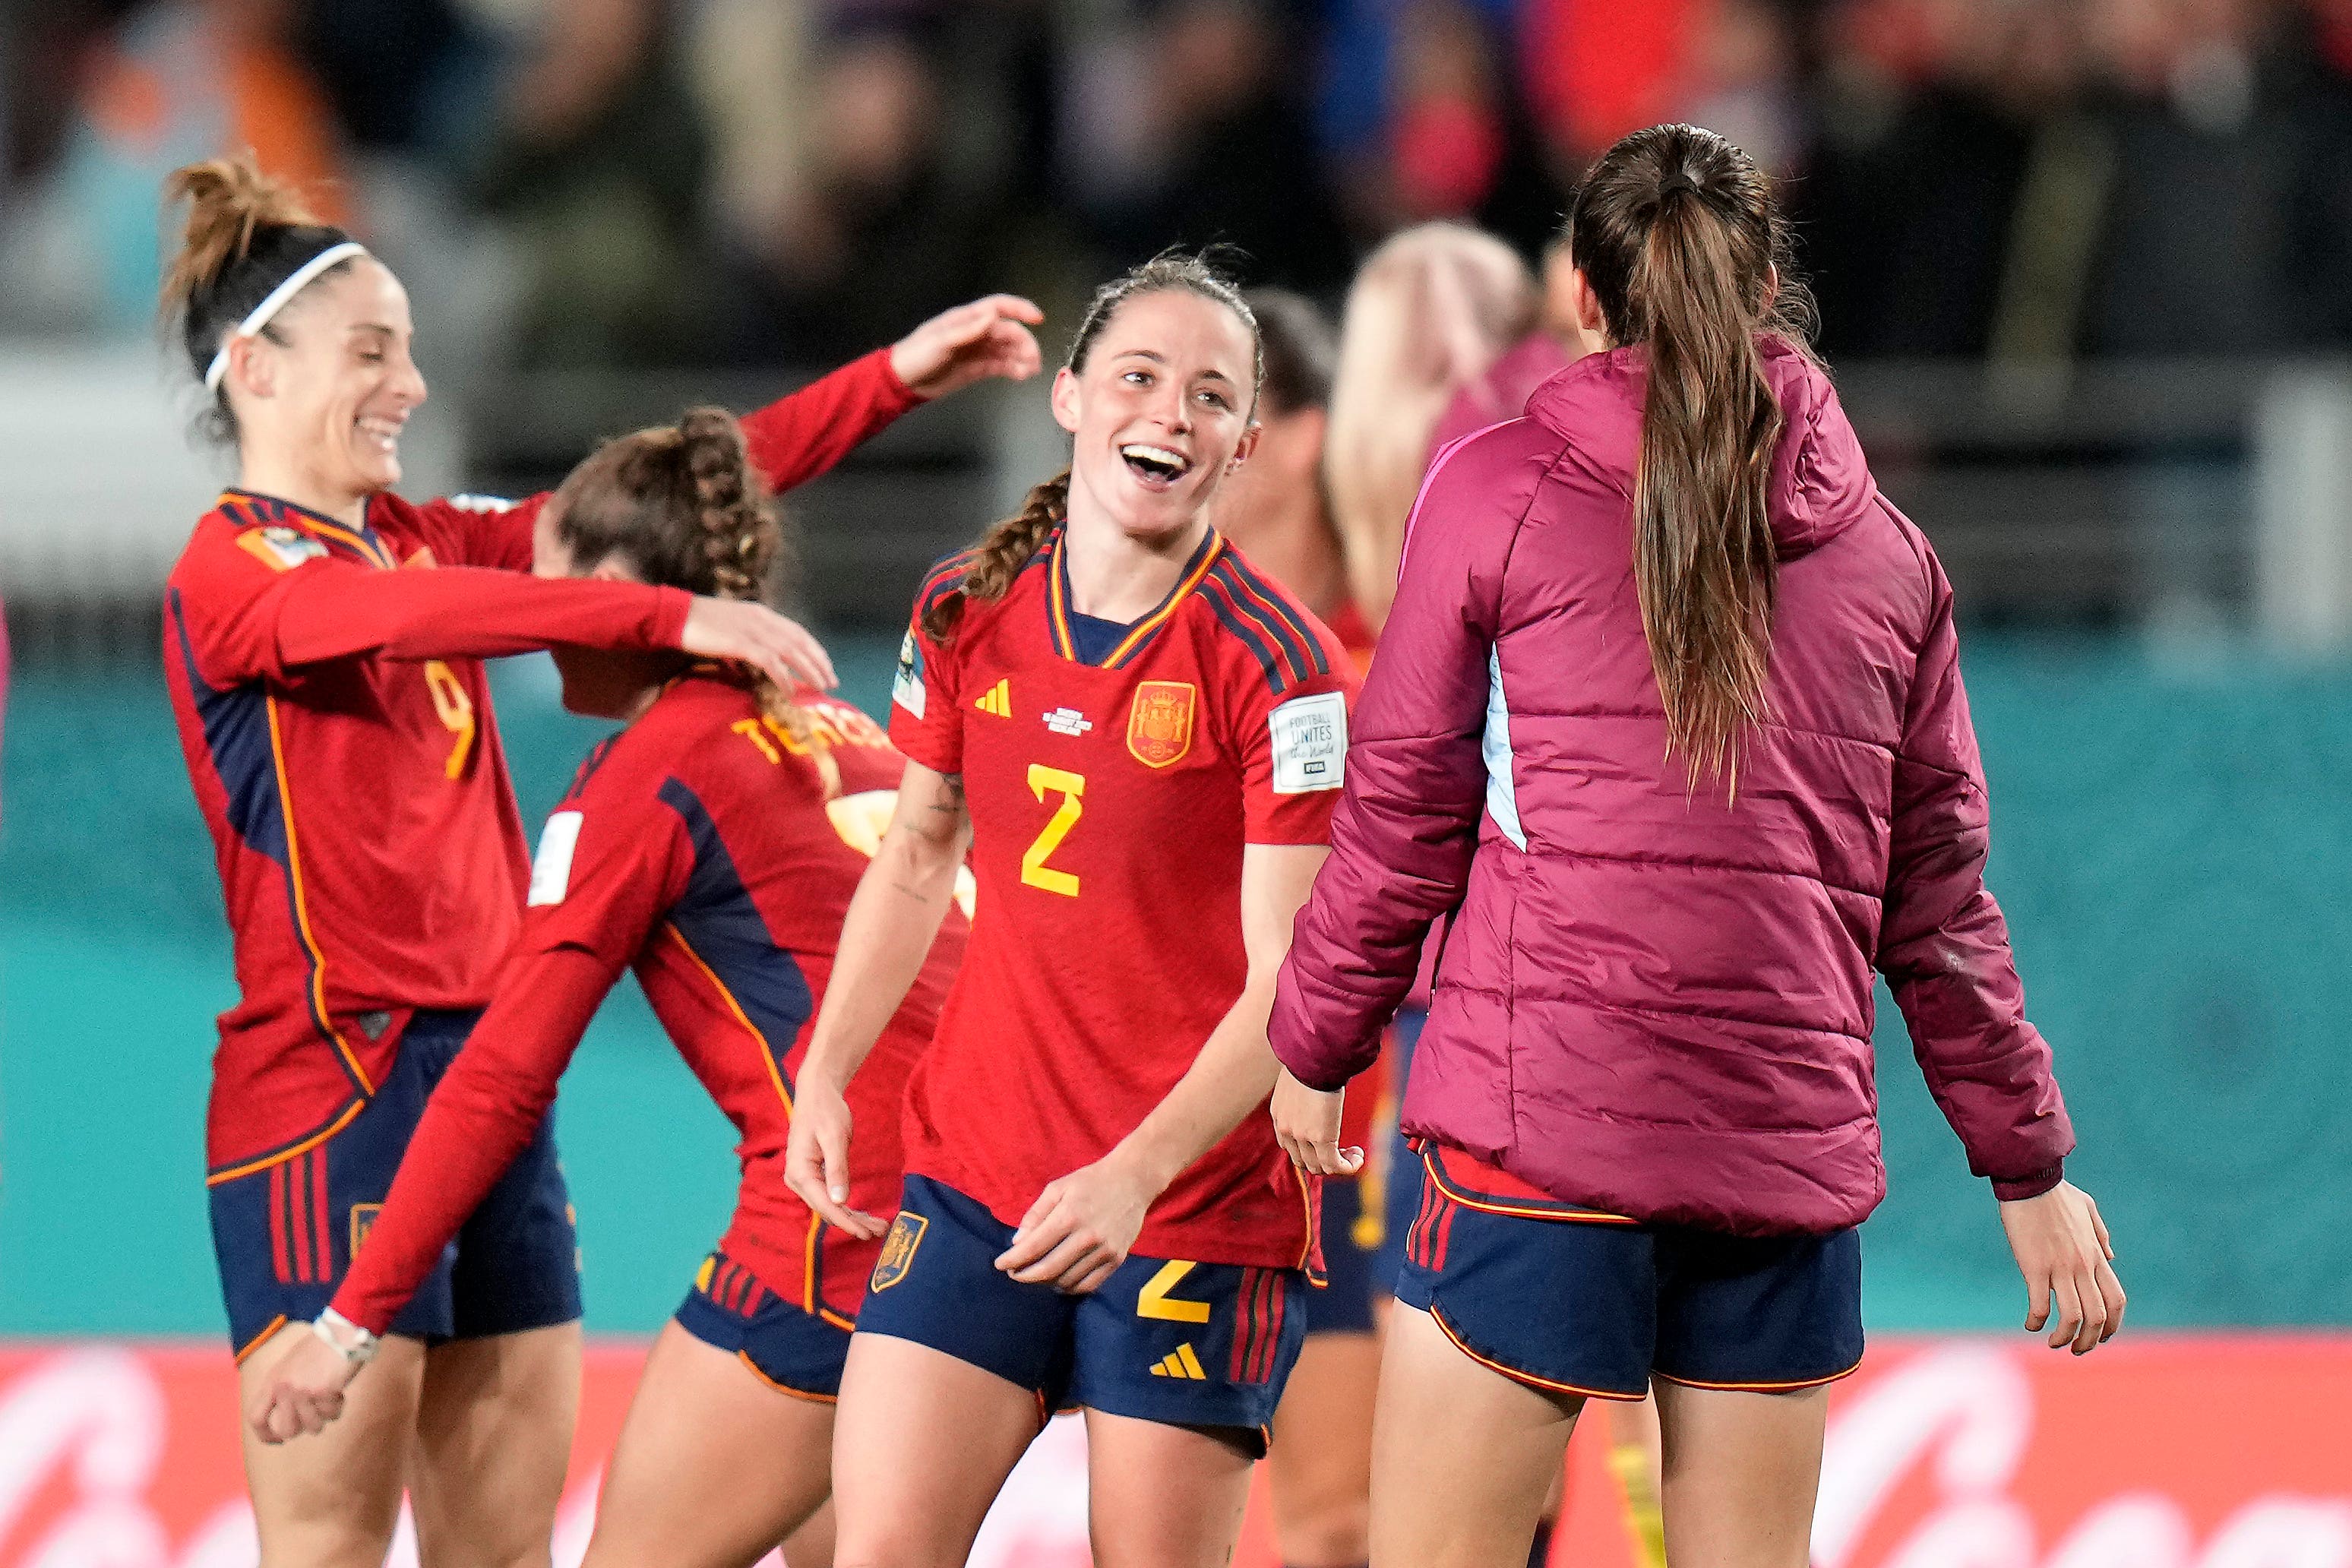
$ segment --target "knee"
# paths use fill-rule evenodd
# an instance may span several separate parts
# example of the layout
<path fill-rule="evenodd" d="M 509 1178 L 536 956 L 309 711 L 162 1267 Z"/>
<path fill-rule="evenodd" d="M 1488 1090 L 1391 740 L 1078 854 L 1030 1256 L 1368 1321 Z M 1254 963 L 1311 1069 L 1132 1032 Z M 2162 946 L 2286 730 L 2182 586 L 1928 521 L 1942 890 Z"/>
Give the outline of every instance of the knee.
<path fill-rule="evenodd" d="M 1330 1568 L 1364 1563 L 1369 1558 L 1370 1504 L 1363 1499 L 1326 1499 L 1292 1510 L 1279 1510 L 1276 1531 L 1281 1561 L 1300 1568 Z"/>

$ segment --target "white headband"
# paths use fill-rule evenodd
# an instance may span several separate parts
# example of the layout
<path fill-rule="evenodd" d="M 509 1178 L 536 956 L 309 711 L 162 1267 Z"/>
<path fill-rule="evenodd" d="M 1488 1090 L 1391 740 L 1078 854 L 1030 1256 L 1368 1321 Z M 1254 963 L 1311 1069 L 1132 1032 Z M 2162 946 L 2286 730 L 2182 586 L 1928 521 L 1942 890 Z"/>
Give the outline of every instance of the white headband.
<path fill-rule="evenodd" d="M 351 257 L 367 255 L 366 248 L 356 241 L 347 240 L 328 247 L 300 266 L 265 298 L 221 343 L 203 379 L 207 393 L 216 393 L 228 367 L 230 344 L 237 338 L 251 336 L 262 331 L 293 297 L 321 273 Z"/>

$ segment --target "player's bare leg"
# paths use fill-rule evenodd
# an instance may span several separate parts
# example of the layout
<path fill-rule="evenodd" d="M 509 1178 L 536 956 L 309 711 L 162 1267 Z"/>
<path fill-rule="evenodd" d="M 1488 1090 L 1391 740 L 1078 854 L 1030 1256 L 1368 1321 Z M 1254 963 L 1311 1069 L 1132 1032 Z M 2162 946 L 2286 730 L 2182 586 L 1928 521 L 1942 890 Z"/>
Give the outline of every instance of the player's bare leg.
<path fill-rule="evenodd" d="M 782 1549 L 785 1568 L 831 1568 L 835 1559 L 835 1522 L 834 1507 L 829 1500 L 788 1537 Z"/>
<path fill-rule="evenodd" d="M 1607 1402 L 1606 1406 L 1610 1441 L 1609 1467 L 1622 1490 L 1628 1530 L 1638 1545 L 1635 1568 L 1664 1568 L 1661 1495 L 1662 1443 L 1656 1401 L 1654 1397 L 1637 1402 Z"/>
<path fill-rule="evenodd" d="M 1035 1394 L 938 1350 L 906 1340 L 860 1331 L 853 1337 L 836 1413 L 834 1454 L 836 1568 L 961 1568 L 996 1494 L 1039 1428 Z"/>
<path fill-rule="evenodd" d="M 1427 1313 L 1398 1303 L 1389 1317 L 1373 1439 L 1370 1560 L 1375 1568 L 1523 1568 L 1551 1485 L 1559 1476 L 1582 1399 L 1538 1392 L 1475 1362 L 1456 1348 Z"/>
<path fill-rule="evenodd" d="M 1255 1460 L 1231 1436 L 1108 1414 L 1089 1408 L 1086 1412 L 1088 1451 L 1089 1526 L 1094 1568 L 1219 1568 L 1230 1562 L 1240 1530 Z"/>
<path fill-rule="evenodd" d="M 322 1432 L 275 1446 L 262 1443 L 243 1421 L 243 1456 L 259 1536 L 261 1568 L 381 1568 L 395 1529 L 426 1354 L 420 1340 L 387 1335 L 365 1376 L 355 1380 L 346 1394 L 342 1415 Z M 304 1324 L 290 1324 L 248 1352 L 239 1367 L 240 1407 L 257 1394 L 277 1360 L 310 1332 Z"/>
<path fill-rule="evenodd" d="M 438 1345 L 427 1355 L 410 1484 L 422 1568 L 549 1568 L 551 1531 L 570 1456 L 579 1402 L 582 1358 L 581 1327 L 576 1322 Z"/>
<path fill-rule="evenodd" d="M 1379 1339 L 1371 1333 L 1309 1334 L 1290 1375 L 1273 1422 L 1274 1440 L 1268 1455 L 1275 1531 L 1281 1561 L 1296 1568 L 1349 1568 L 1367 1562 L 1369 1548 L 1370 1436 L 1381 1355 Z"/>
<path fill-rule="evenodd" d="M 637 1384 L 606 1477 L 583 1568 L 748 1568 L 811 1519 L 829 1496 L 834 1405 L 777 1390 L 738 1357 L 704 1342 L 673 1321 L 662 1328 Z M 824 1558 L 811 1556 L 805 1564 L 796 1556 L 792 1568 L 824 1568 Z"/>
<path fill-rule="evenodd" d="M 1828 1402 L 1826 1387 L 1780 1394 L 1701 1390 L 1661 1380 L 1654 1384 L 1663 1436 L 1664 1535 L 1675 1568 L 1805 1568 L 1821 1467 Z"/>

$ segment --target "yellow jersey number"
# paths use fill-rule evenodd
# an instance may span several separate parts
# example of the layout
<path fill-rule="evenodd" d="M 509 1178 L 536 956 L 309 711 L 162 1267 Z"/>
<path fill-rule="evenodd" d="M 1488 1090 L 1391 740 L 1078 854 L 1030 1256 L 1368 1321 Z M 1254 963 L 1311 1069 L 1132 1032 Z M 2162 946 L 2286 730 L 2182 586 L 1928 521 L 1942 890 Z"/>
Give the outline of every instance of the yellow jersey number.
<path fill-rule="evenodd" d="M 463 684 L 444 660 L 431 659 L 424 662 L 423 668 L 431 699 L 440 721 L 456 738 L 445 764 L 445 776 L 453 782 L 462 775 L 478 734 L 474 705 Z"/>
<path fill-rule="evenodd" d="M 1037 800 L 1043 804 L 1051 793 L 1059 792 L 1062 802 L 1022 858 L 1022 882 L 1055 893 L 1076 898 L 1081 890 L 1078 875 L 1045 864 L 1083 816 L 1082 799 L 1086 783 L 1084 775 L 1033 763 L 1027 770 L 1027 782 Z"/>

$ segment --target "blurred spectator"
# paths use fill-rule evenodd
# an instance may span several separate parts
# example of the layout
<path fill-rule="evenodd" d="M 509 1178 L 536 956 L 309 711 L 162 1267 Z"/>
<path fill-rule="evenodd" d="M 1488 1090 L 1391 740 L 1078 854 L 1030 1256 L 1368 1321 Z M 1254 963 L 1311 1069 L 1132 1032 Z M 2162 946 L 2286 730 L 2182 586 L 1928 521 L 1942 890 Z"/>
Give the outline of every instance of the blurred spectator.
<path fill-rule="evenodd" d="M 1345 288 L 1355 258 L 1322 170 L 1301 75 L 1288 66 L 1307 52 L 1307 40 L 1267 5 L 1254 0 L 1171 0 L 1152 14 L 1085 41 L 1077 76 L 1072 112 L 1065 127 L 1066 149 L 1095 231 L 1116 266 L 1172 245 L 1228 244 L 1244 253 L 1242 269 L 1251 280 L 1333 296 Z"/>
<path fill-rule="evenodd" d="M 621 365 L 685 363 L 705 356 L 711 306 L 704 199 L 709 171 L 708 141 L 698 105 L 681 80 L 675 46 L 677 21 L 667 0 L 510 0 L 506 5 L 517 64 L 498 92 L 498 122 L 478 184 L 482 201 L 510 225 L 524 257 L 524 279 L 515 327 L 519 353 L 527 363 L 546 365 Z"/>
<path fill-rule="evenodd" d="M 343 190 L 337 133 L 325 99 L 287 46 L 293 0 L 163 0 L 131 10 L 85 58 L 58 156 L 22 203 L 13 203 L 0 258 L 12 281 L 0 310 L 9 326 L 122 335 L 142 330 L 152 318 L 159 272 L 158 192 L 165 174 L 183 163 L 240 148 L 251 148 L 266 169 L 299 185 L 323 219 L 350 226 L 356 223 Z"/>
<path fill-rule="evenodd" d="M 461 0 L 305 0 L 299 35 L 301 53 L 331 99 L 347 141 L 359 152 L 423 155 L 444 168 L 453 168 L 484 140 L 491 128 L 497 59 L 490 37 L 464 9 Z"/>
<path fill-rule="evenodd" d="M 889 341 L 910 321 L 1003 282 L 994 258 L 1002 253 L 987 195 L 962 178 L 950 157 L 948 95 L 940 67 L 915 32 L 897 26 L 868 26 L 820 45 L 810 70 L 804 162 L 780 205 L 756 235 L 755 316 L 735 345 L 738 353 L 807 360 L 840 359 Z"/>

